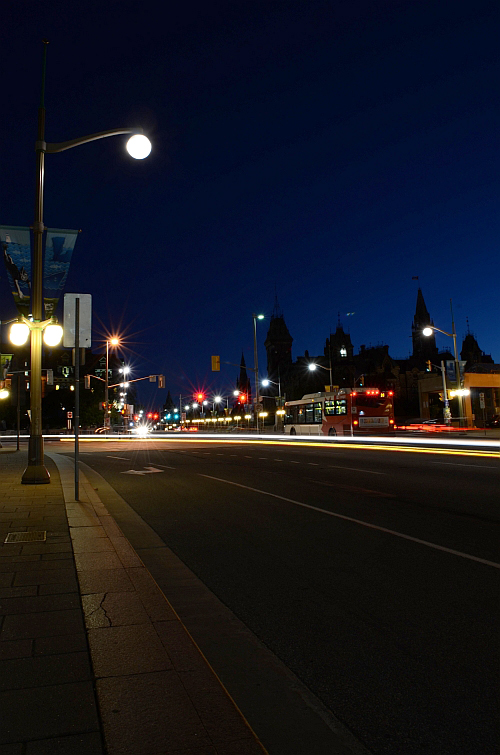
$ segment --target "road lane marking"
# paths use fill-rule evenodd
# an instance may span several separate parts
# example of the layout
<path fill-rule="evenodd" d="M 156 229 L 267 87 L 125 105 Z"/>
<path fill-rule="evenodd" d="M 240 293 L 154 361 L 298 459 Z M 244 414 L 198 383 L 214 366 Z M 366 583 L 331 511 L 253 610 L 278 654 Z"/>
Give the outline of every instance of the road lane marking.
<path fill-rule="evenodd" d="M 156 466 L 169 469 L 175 470 L 176 468 L 171 466 L 160 464 L 156 464 Z"/>
<path fill-rule="evenodd" d="M 290 463 L 300 464 L 302 462 L 290 460 Z"/>
<path fill-rule="evenodd" d="M 154 467 L 150 466 L 146 467 L 142 470 L 131 470 L 120 472 L 124 474 L 143 475 L 153 473 L 162 473 L 162 470 L 158 469 Z"/>
<path fill-rule="evenodd" d="M 276 462 L 281 462 L 284 460 L 280 459 L 272 459 Z"/>
<path fill-rule="evenodd" d="M 345 467 L 347 466 L 333 465 L 328 465 L 328 468 L 332 468 L 343 469 L 352 471 L 363 472 L 380 475 L 387 475 L 387 473 L 376 471 L 364 469 Z"/>
<path fill-rule="evenodd" d="M 419 544 L 424 546 L 469 560 L 500 569 L 500 564 L 452 549 L 442 546 L 373 524 L 307 504 L 272 493 L 254 488 L 228 480 L 198 473 L 202 477 L 225 483 L 265 495 L 320 513 L 357 524 Z"/>
<path fill-rule="evenodd" d="M 116 459 L 125 460 L 129 461 L 130 460 L 124 457 L 121 457 L 108 455 L 107 458 L 112 458 Z"/>
<path fill-rule="evenodd" d="M 319 464 L 320 463 L 315 463 L 309 462 L 306 464 L 310 465 L 314 465 L 318 466 Z"/>
<path fill-rule="evenodd" d="M 478 468 L 489 469 L 493 471 L 498 471 L 498 467 L 492 467 L 487 465 L 465 464 L 446 462 L 430 462 L 434 464 L 447 465 L 449 465 L 463 467 L 473 467 Z"/>
<path fill-rule="evenodd" d="M 396 495 L 385 492 L 378 491 L 370 489 L 366 489 L 362 487 L 333 482 L 320 481 L 312 478 L 305 478 L 308 480 L 316 484 L 343 489 L 347 491 L 354 492 L 358 492 L 369 495 L 378 497 L 391 498 L 396 498 Z"/>

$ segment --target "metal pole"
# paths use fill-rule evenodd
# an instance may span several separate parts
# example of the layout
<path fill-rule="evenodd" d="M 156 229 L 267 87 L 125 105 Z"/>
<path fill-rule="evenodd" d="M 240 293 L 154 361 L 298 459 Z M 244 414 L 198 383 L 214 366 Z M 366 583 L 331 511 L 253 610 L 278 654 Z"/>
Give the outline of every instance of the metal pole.
<path fill-rule="evenodd" d="M 255 381 L 255 390 L 256 392 L 254 405 L 255 409 L 256 430 L 259 434 L 259 421 L 258 416 L 257 405 L 259 402 L 258 372 L 258 356 L 257 343 L 256 320 L 256 316 L 254 313 L 253 317 L 254 333 L 254 359 Z"/>
<path fill-rule="evenodd" d="M 80 318 L 80 300 L 77 296 L 75 300 L 75 399 L 74 422 L 74 434 L 75 438 L 74 457 L 74 471 L 75 501 L 79 501 L 79 428 L 80 410 L 79 401 L 80 379 L 80 355 L 79 340 Z"/>
<path fill-rule="evenodd" d="M 33 230 L 32 313 L 34 324 L 43 321 L 43 235 L 44 231 L 43 214 L 44 164 L 45 109 L 44 102 L 47 42 L 44 41 L 41 100 L 38 112 L 38 138 L 35 146 L 37 159 L 35 202 L 35 213 Z M 50 484 L 50 476 L 44 465 L 44 454 L 42 430 L 41 383 L 42 343 L 42 330 L 32 326 L 31 331 L 30 417 L 31 421 L 28 451 L 28 465 L 23 474 L 22 484 Z"/>
<path fill-rule="evenodd" d="M 17 376 L 17 405 L 16 409 L 17 419 L 17 446 L 16 450 L 19 451 L 20 449 L 20 395 L 21 377 L 19 373 Z"/>
<path fill-rule="evenodd" d="M 108 420 L 108 386 L 109 378 L 108 380 L 109 362 L 109 342 L 110 341 L 106 340 L 106 359 L 105 382 L 105 397 L 104 420 L 104 425 L 105 431 L 106 433 L 109 425 Z"/>
<path fill-rule="evenodd" d="M 462 385 L 461 380 L 460 367 L 458 359 L 456 337 L 456 333 L 453 314 L 452 304 L 452 300 L 450 298 L 450 306 L 452 321 L 452 333 L 454 349 L 454 358 L 455 364 L 456 378 L 457 390 L 461 391 Z M 464 427 L 463 396 L 458 395 L 459 417 L 459 423 L 461 428 Z"/>
<path fill-rule="evenodd" d="M 449 403 L 447 391 L 446 379 L 445 368 L 445 364 L 443 360 L 441 362 L 442 381 L 443 383 L 444 403 L 445 401 L 444 418 L 445 424 L 450 424 L 451 416 L 449 407 Z"/>

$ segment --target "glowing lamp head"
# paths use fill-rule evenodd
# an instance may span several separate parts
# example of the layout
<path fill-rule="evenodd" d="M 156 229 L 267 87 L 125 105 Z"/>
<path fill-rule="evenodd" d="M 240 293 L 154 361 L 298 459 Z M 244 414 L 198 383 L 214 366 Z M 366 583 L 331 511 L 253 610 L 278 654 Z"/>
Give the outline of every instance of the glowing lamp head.
<path fill-rule="evenodd" d="M 7 389 L 0 389 L 0 399 L 4 399 L 9 397 L 10 393 Z"/>
<path fill-rule="evenodd" d="M 424 336 L 431 336 L 433 333 L 433 329 L 430 327 L 425 327 L 422 332 Z"/>
<path fill-rule="evenodd" d="M 262 386 L 266 387 L 269 386 L 270 381 L 268 381 L 270 380 L 266 378 L 262 380 Z"/>
<path fill-rule="evenodd" d="M 317 367 L 317 365 L 313 363 L 311 363 L 308 365 L 308 369 L 311 371 L 315 371 Z"/>
<path fill-rule="evenodd" d="M 222 401 L 222 397 L 218 395 L 214 397 L 214 402 L 216 403 L 220 403 Z"/>
<path fill-rule="evenodd" d="M 113 346 L 115 346 L 119 345 L 120 342 L 118 338 L 114 337 L 110 339 L 109 340 L 109 344 Z"/>
<path fill-rule="evenodd" d="M 152 147 L 150 140 L 144 134 L 135 134 L 128 139 L 126 146 L 126 148 L 131 157 L 135 159 L 144 159 L 150 154 Z"/>
<path fill-rule="evenodd" d="M 57 346 L 61 341 L 63 337 L 63 329 L 60 325 L 56 324 L 49 324 L 44 330 L 43 335 L 43 339 L 46 345 L 50 347 Z"/>
<path fill-rule="evenodd" d="M 29 327 L 24 323 L 16 322 L 11 326 L 9 336 L 11 342 L 15 345 L 20 346 L 24 345 L 27 341 L 29 337 L 30 331 Z"/>

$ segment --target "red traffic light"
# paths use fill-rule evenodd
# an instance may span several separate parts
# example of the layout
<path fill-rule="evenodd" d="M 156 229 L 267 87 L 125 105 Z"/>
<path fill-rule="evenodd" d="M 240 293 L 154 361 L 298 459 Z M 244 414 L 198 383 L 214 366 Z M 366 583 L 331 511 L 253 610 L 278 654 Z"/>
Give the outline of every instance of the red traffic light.
<path fill-rule="evenodd" d="M 158 420 L 159 419 L 159 415 L 158 413 L 154 413 L 153 418 L 154 420 Z"/>
<path fill-rule="evenodd" d="M 195 394 L 196 401 L 197 400 L 200 404 L 205 398 L 205 397 L 204 393 L 200 392 L 199 392 Z"/>
<path fill-rule="evenodd" d="M 240 393 L 238 399 L 240 404 L 244 404 L 247 403 L 247 394 L 243 393 Z"/>
<path fill-rule="evenodd" d="M 152 419 L 153 417 L 153 415 L 150 411 L 147 415 L 148 420 L 149 419 Z"/>

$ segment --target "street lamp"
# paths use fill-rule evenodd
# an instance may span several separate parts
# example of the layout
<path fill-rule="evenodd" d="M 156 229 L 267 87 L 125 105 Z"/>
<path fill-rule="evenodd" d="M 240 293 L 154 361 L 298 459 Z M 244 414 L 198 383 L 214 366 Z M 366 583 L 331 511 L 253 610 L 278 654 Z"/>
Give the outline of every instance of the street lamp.
<path fill-rule="evenodd" d="M 106 430 L 110 428 L 109 397 L 109 346 L 117 346 L 120 342 L 118 338 L 114 337 L 106 340 L 106 358 L 105 381 L 105 398 L 104 421 L 104 426 Z"/>
<path fill-rule="evenodd" d="M 319 367 L 324 370 L 329 371 L 330 386 L 330 390 L 332 390 L 332 372 L 331 361 L 329 367 L 324 367 L 323 365 L 312 362 L 308 364 L 308 368 L 310 371 L 314 371 Z"/>
<path fill-rule="evenodd" d="M 259 431 L 259 423 L 257 407 L 259 401 L 258 366 L 257 332 L 256 327 L 257 320 L 264 320 L 264 314 L 258 314 L 253 313 L 252 316 L 253 320 L 254 342 L 254 361 L 255 383 L 255 389 L 256 393 L 255 398 L 255 414 L 256 426 L 257 434 Z"/>
<path fill-rule="evenodd" d="M 31 418 L 28 454 L 28 466 L 22 475 L 22 484 L 45 484 L 50 482 L 50 476 L 44 465 L 42 426 L 41 366 L 42 360 L 43 270 L 43 251 L 42 244 L 45 227 L 43 221 L 45 154 L 53 154 L 103 138 L 121 134 L 143 135 L 141 128 L 124 128 L 105 131 L 59 143 L 46 143 L 45 138 L 45 103 L 44 105 L 47 44 L 44 40 L 41 99 L 38 111 L 38 129 L 35 147 L 37 159 L 35 202 L 35 215 L 33 227 L 32 323 L 31 328 L 31 369 L 30 400 Z M 133 154 L 135 141 L 130 154 L 138 160 L 147 155 Z"/>
<path fill-rule="evenodd" d="M 423 335 L 428 337 L 432 335 L 435 330 L 449 337 L 453 338 L 454 357 L 457 388 L 460 392 L 462 387 L 461 382 L 460 365 L 459 365 L 457 349 L 455 325 L 452 312 L 452 334 L 440 329 L 433 325 L 426 326 L 422 331 Z M 462 393 L 457 392 L 459 411 L 459 417 L 460 427 L 462 427 L 464 419 L 462 397 Z M 451 300 L 450 305 L 451 307 Z"/>

